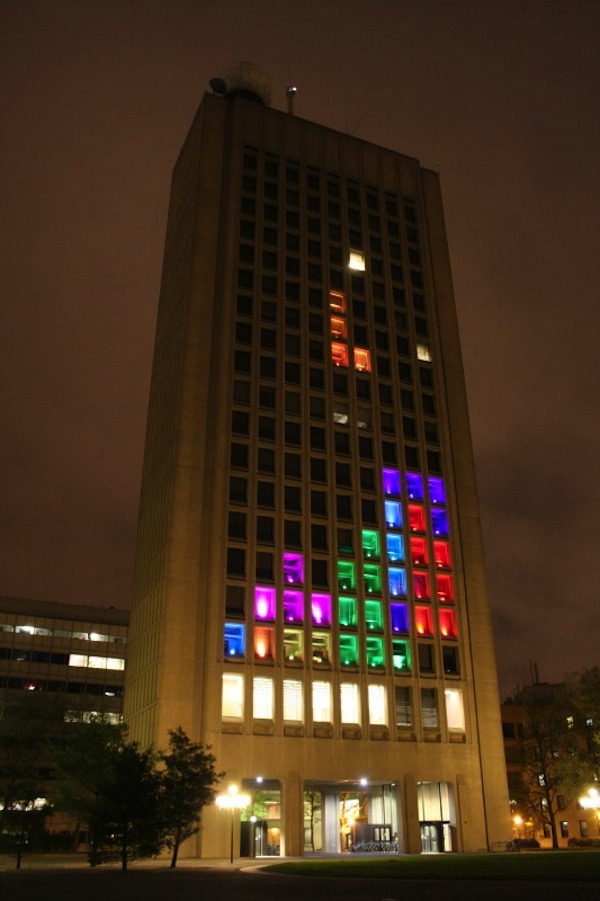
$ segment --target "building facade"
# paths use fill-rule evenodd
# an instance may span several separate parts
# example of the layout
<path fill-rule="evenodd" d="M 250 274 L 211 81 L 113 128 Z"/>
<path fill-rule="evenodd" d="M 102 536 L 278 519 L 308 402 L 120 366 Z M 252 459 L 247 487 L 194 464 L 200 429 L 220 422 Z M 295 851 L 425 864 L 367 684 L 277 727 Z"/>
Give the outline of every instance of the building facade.
<path fill-rule="evenodd" d="M 180 725 L 195 739 L 211 746 L 220 770 L 252 799 L 240 816 L 242 853 L 298 855 L 314 849 L 335 853 L 379 842 L 384 849 L 409 852 L 478 850 L 511 836 L 495 665 L 461 355 L 438 176 L 411 158 L 271 108 L 262 73 L 246 63 L 204 97 L 174 169 L 156 338 L 144 465 L 124 713 L 134 739 L 164 746 L 167 730 Z M 191 854 L 209 858 L 228 854 L 228 818 L 211 807 Z"/>

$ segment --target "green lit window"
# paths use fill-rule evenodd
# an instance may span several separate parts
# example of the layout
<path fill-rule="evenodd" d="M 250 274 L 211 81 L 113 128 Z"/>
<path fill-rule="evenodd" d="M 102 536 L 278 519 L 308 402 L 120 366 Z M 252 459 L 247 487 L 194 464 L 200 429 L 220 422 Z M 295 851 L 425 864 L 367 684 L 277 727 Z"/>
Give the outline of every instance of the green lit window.
<path fill-rule="evenodd" d="M 380 555 L 380 540 L 378 532 L 371 530 L 362 530 L 362 539 L 363 553 L 365 558 L 379 559 Z"/>
<path fill-rule="evenodd" d="M 356 585 L 355 572 L 355 566 L 354 562 L 338 561 L 338 582 L 340 590 L 355 590 Z"/>
<path fill-rule="evenodd" d="M 383 621 L 382 602 L 370 600 L 365 600 L 365 622 L 368 631 L 383 631 Z"/>
<path fill-rule="evenodd" d="M 411 659 L 409 642 L 401 639 L 392 639 L 392 657 L 394 670 L 398 672 L 410 672 L 411 668 Z"/>
<path fill-rule="evenodd" d="M 384 639 L 379 637 L 368 636 L 366 640 L 367 664 L 369 668 L 383 668 L 385 664 Z"/>
<path fill-rule="evenodd" d="M 344 627 L 357 627 L 357 608 L 356 599 L 351 597 L 339 597 L 339 623 Z"/>
<path fill-rule="evenodd" d="M 352 635 L 340 634 L 340 661 L 343 666 L 347 666 L 354 667 L 358 666 L 358 641 L 357 636 Z"/>
<path fill-rule="evenodd" d="M 364 589 L 366 594 L 381 593 L 381 571 L 380 567 L 375 565 L 365 564 L 364 569 Z"/>

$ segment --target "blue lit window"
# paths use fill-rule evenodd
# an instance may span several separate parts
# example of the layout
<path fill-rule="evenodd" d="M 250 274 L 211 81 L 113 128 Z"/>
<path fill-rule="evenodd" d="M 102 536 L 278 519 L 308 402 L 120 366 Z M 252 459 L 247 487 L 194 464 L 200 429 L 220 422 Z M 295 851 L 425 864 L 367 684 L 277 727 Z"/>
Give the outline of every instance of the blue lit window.
<path fill-rule="evenodd" d="M 385 514 L 386 524 L 391 528 L 402 528 L 402 508 L 400 503 L 396 501 L 389 501 L 387 500 L 384 502 L 385 506 Z"/>
<path fill-rule="evenodd" d="M 400 485 L 400 474 L 398 470 L 392 469 L 384 469 L 382 473 L 383 483 L 383 489 L 384 495 L 400 496 L 401 492 Z"/>
<path fill-rule="evenodd" d="M 448 518 L 446 510 L 438 508 L 432 508 L 431 513 L 432 530 L 435 537 L 448 537 L 449 532 L 448 525 Z"/>
<path fill-rule="evenodd" d="M 387 542 L 387 553 L 389 562 L 404 562 L 404 544 L 403 537 L 400 535 L 392 533 L 388 533 L 386 538 Z"/>
<path fill-rule="evenodd" d="M 408 609 L 406 604 L 391 603 L 390 606 L 390 614 L 392 633 L 408 633 L 409 629 Z"/>
<path fill-rule="evenodd" d="M 421 474 L 415 473 L 407 473 L 406 476 L 407 488 L 407 492 L 409 499 L 422 501 L 424 498 L 423 482 Z M 437 481 L 442 481 L 438 479 Z"/>
<path fill-rule="evenodd" d="M 224 640 L 224 653 L 227 658 L 243 658 L 245 655 L 245 625 L 237 623 L 225 623 Z"/>
<path fill-rule="evenodd" d="M 436 477 L 430 477 L 428 480 L 430 500 L 431 504 L 442 505 L 446 503 L 446 496 L 444 482 L 442 478 Z"/>
<path fill-rule="evenodd" d="M 406 573 L 405 569 L 397 567 L 390 567 L 388 571 L 389 585 L 390 594 L 395 597 L 402 596 L 406 596 Z"/>

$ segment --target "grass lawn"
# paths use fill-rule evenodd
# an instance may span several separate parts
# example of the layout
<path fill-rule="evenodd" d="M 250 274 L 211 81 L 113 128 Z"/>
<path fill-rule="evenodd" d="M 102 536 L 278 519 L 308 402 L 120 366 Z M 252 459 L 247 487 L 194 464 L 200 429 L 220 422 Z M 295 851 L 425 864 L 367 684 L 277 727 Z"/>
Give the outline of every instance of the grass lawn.
<path fill-rule="evenodd" d="M 310 860 L 280 863 L 268 868 L 273 871 L 292 874 L 359 878 L 364 875 L 373 878 L 451 880 L 511 880 L 522 881 L 531 880 L 600 882 L 600 851 L 592 850 L 574 851 L 546 851 L 465 855 L 459 854 L 437 855 Z"/>

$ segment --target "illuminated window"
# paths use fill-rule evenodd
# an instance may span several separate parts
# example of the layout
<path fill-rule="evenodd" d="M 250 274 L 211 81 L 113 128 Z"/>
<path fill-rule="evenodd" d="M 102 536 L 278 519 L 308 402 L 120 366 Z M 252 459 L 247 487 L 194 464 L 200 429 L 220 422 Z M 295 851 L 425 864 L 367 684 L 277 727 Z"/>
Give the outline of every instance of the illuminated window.
<path fill-rule="evenodd" d="M 437 693 L 435 689 L 423 688 L 421 691 L 421 712 L 423 729 L 435 729 L 439 728 L 439 722 L 437 702 Z"/>
<path fill-rule="evenodd" d="M 398 470 L 385 468 L 382 472 L 383 484 L 383 491 L 385 496 L 401 496 L 401 491 L 400 474 Z"/>
<path fill-rule="evenodd" d="M 378 565 L 365 564 L 363 569 L 364 585 L 364 589 L 367 594 L 377 593 L 377 594 L 381 593 L 381 569 Z"/>
<path fill-rule="evenodd" d="M 88 656 L 79 654 L 69 654 L 69 666 L 77 667 L 81 667 L 88 668 Z"/>
<path fill-rule="evenodd" d="M 421 636 L 429 636 L 433 635 L 433 624 L 431 608 L 421 606 L 417 606 L 415 609 L 415 624 L 417 634 Z"/>
<path fill-rule="evenodd" d="M 450 575 L 436 574 L 437 595 L 440 602 L 445 603 L 454 603 L 454 598 L 453 580 Z"/>
<path fill-rule="evenodd" d="M 355 590 L 356 585 L 355 572 L 355 563 L 344 561 L 338 561 L 338 581 L 339 589 L 344 591 L 349 590 Z"/>
<path fill-rule="evenodd" d="M 345 295 L 339 292 L 330 291 L 329 296 L 329 303 L 331 312 L 337 314 L 346 314 L 346 302 Z"/>
<path fill-rule="evenodd" d="M 348 368 L 349 362 L 348 345 L 337 342 L 332 342 L 331 346 L 332 354 L 332 362 L 335 366 Z"/>
<path fill-rule="evenodd" d="M 332 722 L 331 696 L 331 687 L 329 683 L 320 681 L 313 681 L 312 686 L 312 714 L 314 722 Z"/>
<path fill-rule="evenodd" d="M 373 558 L 378 559 L 380 555 L 380 541 L 378 532 L 370 530 L 362 530 L 362 539 L 363 553 L 366 558 Z"/>
<path fill-rule="evenodd" d="M 420 474 L 416 473 L 406 473 L 407 490 L 408 496 L 411 500 L 418 500 L 422 501 L 424 499 L 423 484 L 423 480 Z"/>
<path fill-rule="evenodd" d="M 348 336 L 347 331 L 347 322 L 344 318 L 336 316 L 331 316 L 331 337 L 339 341 L 346 341 Z"/>
<path fill-rule="evenodd" d="M 367 664 L 369 668 L 379 669 L 385 667 L 385 659 L 384 642 L 383 638 L 371 636 L 366 637 L 366 648 Z"/>
<path fill-rule="evenodd" d="M 284 553 L 283 558 L 283 566 L 284 582 L 287 584 L 294 584 L 299 585 L 303 584 L 304 578 L 303 556 L 298 554 L 290 553 Z"/>
<path fill-rule="evenodd" d="M 365 622 L 368 631 L 383 631 L 383 621 L 382 602 L 370 600 L 365 600 Z"/>
<path fill-rule="evenodd" d="M 256 586 L 255 590 L 254 613 L 257 620 L 274 620 L 276 613 L 276 593 L 275 588 L 260 586 Z"/>
<path fill-rule="evenodd" d="M 465 719 L 462 689 L 445 689 L 445 699 L 447 724 L 449 730 L 463 732 L 465 731 Z"/>
<path fill-rule="evenodd" d="M 411 668 L 410 646 L 408 641 L 394 638 L 392 641 L 392 662 L 394 671 L 406 673 L 410 672 Z"/>
<path fill-rule="evenodd" d="M 125 659 L 100 656 L 92 656 L 73 654 L 69 654 L 69 666 L 114 670 L 120 671 L 125 669 Z"/>
<path fill-rule="evenodd" d="M 339 621 L 341 626 L 348 627 L 357 627 L 357 606 L 356 599 L 351 597 L 339 597 Z"/>
<path fill-rule="evenodd" d="M 408 508 L 409 526 L 411 531 L 422 532 L 426 531 L 425 520 L 425 511 L 423 507 L 418 505 L 410 504 Z"/>
<path fill-rule="evenodd" d="M 226 720 L 242 720 L 244 707 L 244 681 L 243 676 L 236 674 L 228 673 L 224 673 L 222 679 L 222 718 Z"/>
<path fill-rule="evenodd" d="M 421 538 L 411 538 L 410 541 L 412 564 L 416 566 L 426 566 L 428 562 L 427 544 L 425 540 Z"/>
<path fill-rule="evenodd" d="M 454 609 L 441 609 L 439 612 L 439 624 L 440 634 L 445 638 L 457 638 L 457 629 Z"/>
<path fill-rule="evenodd" d="M 315 664 L 331 665 L 331 637 L 329 633 L 313 632 L 312 641 L 312 659 Z"/>
<path fill-rule="evenodd" d="M 320 626 L 329 626 L 331 623 L 331 599 L 330 595 L 320 594 L 313 594 L 311 598 L 311 612 L 313 625 Z"/>
<path fill-rule="evenodd" d="M 343 666 L 358 666 L 358 641 L 357 636 L 353 635 L 340 634 L 339 644 L 340 650 L 340 661 Z"/>
<path fill-rule="evenodd" d="M 360 724 L 360 701 L 358 685 L 351 683 L 341 683 L 340 690 L 341 722 L 348 724 Z"/>
<path fill-rule="evenodd" d="M 371 359 L 369 350 L 361 348 L 354 348 L 354 365 L 356 370 L 360 372 L 371 372 Z"/>
<path fill-rule="evenodd" d="M 294 629 L 285 627 L 283 631 L 283 641 L 284 659 L 286 663 L 293 663 L 302 662 L 304 657 L 304 635 L 302 631 L 298 629 Z"/>
<path fill-rule="evenodd" d="M 448 537 L 449 532 L 448 525 L 448 518 L 446 510 L 439 508 L 432 508 L 431 513 L 432 530 L 435 537 Z"/>
<path fill-rule="evenodd" d="M 401 597 L 406 596 L 406 572 L 403 568 L 395 567 L 389 567 L 388 572 L 388 581 L 390 594 L 395 597 Z"/>
<path fill-rule="evenodd" d="M 284 721 L 293 722 L 303 722 L 303 697 L 302 682 L 295 680 L 291 680 L 283 679 L 283 715 Z"/>
<path fill-rule="evenodd" d="M 333 419 L 334 423 L 344 425 L 348 424 L 349 420 L 349 409 L 348 405 L 334 398 Z"/>
<path fill-rule="evenodd" d="M 253 719 L 273 719 L 273 680 L 269 678 L 258 677 L 253 678 Z"/>
<path fill-rule="evenodd" d="M 283 603 L 284 621 L 287 623 L 302 623 L 304 619 L 304 597 L 302 592 L 293 590 L 284 590 L 283 595 Z"/>
<path fill-rule="evenodd" d="M 368 685 L 368 692 L 369 721 L 371 725 L 379 725 L 386 726 L 388 721 L 387 712 L 387 707 L 386 690 L 383 685 Z"/>
<path fill-rule="evenodd" d="M 428 481 L 430 501 L 432 505 L 437 504 L 445 505 L 446 501 L 446 496 L 444 482 L 442 478 L 430 477 Z"/>
<path fill-rule="evenodd" d="M 404 562 L 404 544 L 402 536 L 392 533 L 388 533 L 386 537 L 388 562 Z"/>
<path fill-rule="evenodd" d="M 431 362 L 431 354 L 430 349 L 428 345 L 424 343 L 417 343 L 416 348 L 417 354 L 417 358 L 422 361 Z"/>
<path fill-rule="evenodd" d="M 412 713 L 411 688 L 402 686 L 395 686 L 394 694 L 395 700 L 395 711 L 396 725 L 399 727 L 411 727 L 413 722 Z"/>
<path fill-rule="evenodd" d="M 390 614 L 391 628 L 393 633 L 408 633 L 409 627 L 408 609 L 406 604 L 390 603 Z"/>
<path fill-rule="evenodd" d="M 349 268 L 358 271 L 365 271 L 365 257 L 363 253 L 359 251 L 352 251 L 351 249 L 349 256 L 349 262 L 348 264 Z"/>
<path fill-rule="evenodd" d="M 385 517 L 386 523 L 389 528 L 393 528 L 402 529 L 402 508 L 400 502 L 396 501 L 385 500 L 384 504 L 385 510 Z"/>
<path fill-rule="evenodd" d="M 431 595 L 429 574 L 425 573 L 413 573 L 413 589 L 416 599 L 430 599 Z"/>
<path fill-rule="evenodd" d="M 448 542 L 444 541 L 433 541 L 435 566 L 439 568 L 450 569 L 451 567 L 450 547 Z"/>
<path fill-rule="evenodd" d="M 254 631 L 254 649 L 256 658 L 262 660 L 273 660 L 274 656 L 274 632 L 272 628 L 256 627 Z"/>
<path fill-rule="evenodd" d="M 225 623 L 224 638 L 224 653 L 226 657 L 233 658 L 239 658 L 244 656 L 245 652 L 245 625 L 237 623 Z"/>

